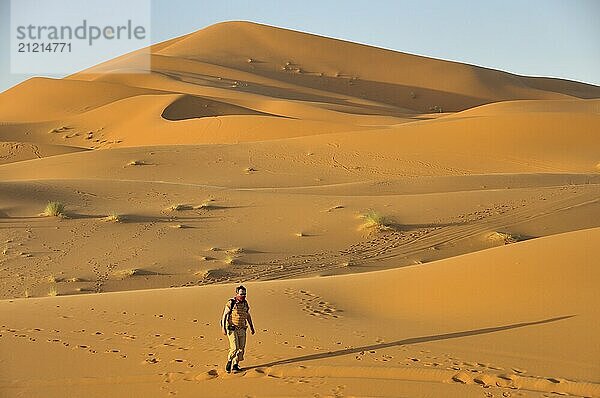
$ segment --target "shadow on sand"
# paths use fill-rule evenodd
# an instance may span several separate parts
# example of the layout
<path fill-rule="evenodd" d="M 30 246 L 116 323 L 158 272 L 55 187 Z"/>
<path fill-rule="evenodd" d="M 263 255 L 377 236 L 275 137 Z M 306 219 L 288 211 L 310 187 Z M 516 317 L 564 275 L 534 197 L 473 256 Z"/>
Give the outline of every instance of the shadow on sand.
<path fill-rule="evenodd" d="M 404 339 L 386 343 L 377 344 L 321 353 L 302 356 L 274 361 L 246 368 L 248 370 L 257 368 L 291 364 L 306 361 L 329 358 L 358 353 L 365 351 L 375 350 L 398 346 L 450 339 L 455 338 L 466 337 L 531 326 L 553 322 L 570 318 L 576 315 L 567 315 L 543 320 L 486 328 L 457 332 Z"/>

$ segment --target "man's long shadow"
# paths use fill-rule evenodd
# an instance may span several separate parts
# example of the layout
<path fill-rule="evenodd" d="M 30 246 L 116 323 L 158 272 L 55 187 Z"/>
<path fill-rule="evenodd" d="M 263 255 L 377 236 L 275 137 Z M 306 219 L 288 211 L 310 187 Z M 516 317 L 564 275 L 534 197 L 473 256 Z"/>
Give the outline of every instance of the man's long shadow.
<path fill-rule="evenodd" d="M 486 328 L 464 331 L 442 334 L 410 338 L 396 341 L 340 350 L 302 356 L 275 361 L 246 368 L 248 370 L 258 368 L 289 364 L 306 361 L 335 357 L 367 351 L 387 348 L 397 346 L 435 341 L 478 335 L 513 329 L 553 322 L 570 318 L 576 315 L 569 315 L 536 321 L 520 323 L 502 326 Z"/>

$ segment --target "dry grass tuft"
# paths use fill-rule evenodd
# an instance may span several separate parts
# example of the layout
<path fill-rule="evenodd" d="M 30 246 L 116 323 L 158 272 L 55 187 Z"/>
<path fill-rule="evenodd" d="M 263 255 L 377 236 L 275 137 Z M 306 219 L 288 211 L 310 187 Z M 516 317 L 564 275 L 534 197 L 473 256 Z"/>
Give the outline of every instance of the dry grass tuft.
<path fill-rule="evenodd" d="M 50 217 L 64 217 L 65 215 L 65 207 L 63 203 L 56 201 L 51 201 L 47 203 L 47 204 L 42 215 Z"/>
<path fill-rule="evenodd" d="M 54 297 L 59 295 L 59 293 L 56 286 L 52 286 L 49 291 L 48 294 L 48 296 Z"/>
<path fill-rule="evenodd" d="M 210 198 L 206 200 L 199 205 L 193 207 L 193 209 L 200 210 L 209 210 L 217 208 L 218 207 L 213 204 L 214 200 L 215 199 Z"/>
<path fill-rule="evenodd" d="M 128 161 L 127 166 L 142 166 L 146 164 L 144 161 L 138 160 L 133 160 L 129 162 Z"/>
<path fill-rule="evenodd" d="M 118 270 L 113 272 L 112 275 L 121 279 L 123 279 L 135 276 L 159 275 L 157 272 L 151 271 L 146 270 L 142 268 L 130 268 L 132 269 L 128 269 Z"/>
<path fill-rule="evenodd" d="M 119 223 L 124 221 L 124 217 L 120 215 L 115 213 L 112 213 L 101 220 L 108 222 Z"/>
<path fill-rule="evenodd" d="M 113 272 L 113 276 L 123 279 L 127 278 L 132 277 L 138 274 L 139 270 L 137 269 L 126 269 L 124 270 L 120 270 Z"/>
<path fill-rule="evenodd" d="M 238 259 L 237 256 L 231 255 L 227 255 L 223 261 L 226 264 L 230 265 L 234 265 L 238 263 Z"/>
<path fill-rule="evenodd" d="M 185 204 L 175 204 L 166 209 L 168 210 L 166 211 L 177 211 L 192 210 L 193 208 L 192 206 Z"/>
<path fill-rule="evenodd" d="M 208 278 L 210 274 L 210 270 L 200 270 L 196 272 L 195 271 L 194 275 L 202 279 Z"/>
<path fill-rule="evenodd" d="M 489 234 L 488 233 L 487 238 L 488 240 L 494 242 L 499 242 L 505 245 L 508 244 L 515 243 L 521 240 L 519 236 L 518 235 L 514 235 L 507 233 L 497 232 L 493 232 Z"/>
<path fill-rule="evenodd" d="M 364 221 L 362 228 L 365 229 L 369 229 L 386 230 L 391 228 L 391 225 L 388 220 L 384 216 L 377 212 L 373 210 L 369 210 L 369 211 L 361 215 L 361 217 Z"/>

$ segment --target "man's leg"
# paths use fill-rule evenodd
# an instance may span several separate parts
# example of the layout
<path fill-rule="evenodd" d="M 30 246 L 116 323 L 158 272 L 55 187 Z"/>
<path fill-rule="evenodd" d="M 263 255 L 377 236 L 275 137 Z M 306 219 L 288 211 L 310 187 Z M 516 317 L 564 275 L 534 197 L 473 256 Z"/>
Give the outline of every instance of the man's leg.
<path fill-rule="evenodd" d="M 231 370 L 232 362 L 237 358 L 237 354 L 238 348 L 237 343 L 236 332 L 234 331 L 228 330 L 227 334 L 229 343 L 229 347 L 228 358 L 226 369 L 228 372 Z"/>
<path fill-rule="evenodd" d="M 236 330 L 237 340 L 237 354 L 234 359 L 232 370 L 237 372 L 241 370 L 238 363 L 244 359 L 244 355 L 246 339 L 246 329 L 240 329 Z"/>
<path fill-rule="evenodd" d="M 241 328 L 238 332 L 238 346 L 237 359 L 236 363 L 240 363 L 239 362 L 244 360 L 245 347 L 246 343 L 246 330 Z"/>

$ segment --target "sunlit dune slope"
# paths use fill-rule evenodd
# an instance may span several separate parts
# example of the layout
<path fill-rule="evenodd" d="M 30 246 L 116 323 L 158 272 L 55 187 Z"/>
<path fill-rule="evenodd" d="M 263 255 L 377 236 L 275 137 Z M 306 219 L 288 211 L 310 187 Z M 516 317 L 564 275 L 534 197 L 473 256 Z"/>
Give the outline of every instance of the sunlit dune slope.
<path fill-rule="evenodd" d="M 190 59 L 233 68 L 297 83 L 302 82 L 309 86 L 327 87 L 332 91 L 342 91 L 346 94 L 372 89 L 367 95 L 371 99 L 411 109 L 428 110 L 425 101 L 433 101 L 429 106 L 437 105 L 451 112 L 487 102 L 512 99 L 554 99 L 573 97 L 590 98 L 597 97 L 600 92 L 597 87 L 563 80 L 528 78 L 474 66 L 406 54 L 264 25 L 246 22 L 224 22 L 182 37 L 156 49 L 153 53 L 170 57 Z M 415 92 L 417 98 L 409 98 L 412 89 L 422 89 L 421 93 Z M 389 98 L 390 92 L 395 92 L 397 98 Z M 345 86 L 334 83 L 345 80 Z M 319 83 L 318 77 L 326 78 Z M 432 99 L 439 99 L 438 104 Z"/>
<path fill-rule="evenodd" d="M 60 80 L 40 78 L 31 79 L 1 94 L 0 123 L 0 140 L 21 141 L 18 137 L 28 131 L 30 142 L 97 148 L 120 146 L 251 141 L 392 126 L 412 121 L 434 119 L 442 112 L 456 112 L 491 102 L 521 100 L 571 100 L 561 113 L 565 114 L 567 109 L 578 108 L 574 112 L 597 116 L 597 103 L 591 102 L 579 107 L 580 98 L 598 98 L 600 89 L 592 85 L 555 79 L 529 78 L 475 66 L 423 57 L 247 22 L 226 22 L 123 56 Z M 140 70 L 138 60 L 142 51 L 150 51 L 152 69 Z M 536 112 L 549 105 L 525 107 L 519 113 Z M 492 111 L 506 114 L 506 106 Z M 25 102 L 33 106 L 25 108 L 18 105 Z M 304 128 L 298 122 L 308 122 Z"/>
<path fill-rule="evenodd" d="M 229 285 L 10 301 L 0 302 L 3 324 L 0 345 L 18 354 L 0 373 L 0 387 L 9 397 L 25 391 L 30 396 L 55 396 L 79 392 L 83 385 L 88 396 L 128 396 L 133 385 L 138 394 L 161 388 L 181 396 L 193 396 L 199 392 L 218 397 L 238 392 L 262 394 L 267 388 L 273 396 L 298 396 L 328 391 L 342 383 L 349 392 L 392 397 L 400 393 L 421 398 L 434 391 L 450 397 L 480 397 L 484 391 L 530 397 L 551 393 L 598 397 L 598 348 L 590 343 L 598 333 L 598 274 L 590 259 L 598 256 L 599 229 L 592 229 L 531 241 L 430 264 L 363 275 L 252 283 L 247 284 L 258 333 L 248 338 L 247 369 L 239 375 L 227 375 L 218 364 L 223 360 L 223 344 L 215 316 L 234 285 Z M 54 361 L 32 360 L 40 355 L 62 360 L 59 368 Z M 29 375 L 41 375 L 33 381 Z"/>

